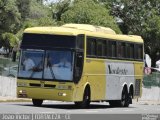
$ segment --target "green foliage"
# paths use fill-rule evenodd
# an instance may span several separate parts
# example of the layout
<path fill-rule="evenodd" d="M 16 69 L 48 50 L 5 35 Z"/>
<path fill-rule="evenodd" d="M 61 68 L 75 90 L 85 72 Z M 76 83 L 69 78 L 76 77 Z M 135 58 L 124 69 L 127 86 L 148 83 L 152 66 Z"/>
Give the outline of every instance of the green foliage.
<path fill-rule="evenodd" d="M 30 11 L 31 0 L 16 0 L 16 4 L 20 13 L 21 13 L 21 17 L 23 21 L 27 19 L 29 17 Z"/>
<path fill-rule="evenodd" d="M 29 19 L 26 21 L 25 21 L 24 25 L 24 29 L 31 27 L 40 26 L 52 26 L 56 25 L 56 22 L 52 19 L 48 17 L 42 17 L 44 18 L 34 19 Z"/>
<path fill-rule="evenodd" d="M 0 34 L 1 34 L 5 32 L 10 32 L 15 33 L 19 30 L 20 26 L 21 18 L 20 14 L 16 5 L 15 0 L 0 0 Z"/>
<path fill-rule="evenodd" d="M 46 6 L 41 3 L 43 1 L 39 0 L 35 1 L 36 0 L 27 0 L 25 1 L 29 4 L 25 5 L 22 5 L 26 3 L 25 2 L 21 2 L 22 6 L 27 6 L 27 11 L 28 9 L 29 13 L 26 13 L 24 16 L 25 19 L 21 28 L 16 35 L 21 41 L 22 37 L 22 36 L 24 29 L 31 27 L 40 26 L 51 26 L 56 24 L 54 20 L 52 18 L 52 13 L 51 9 L 47 6 Z M 22 1 L 24 0 L 19 0 Z"/>
<path fill-rule="evenodd" d="M 3 46 L 5 46 L 6 48 L 15 47 L 13 46 L 18 45 L 18 41 L 20 41 L 18 39 L 14 34 L 10 33 L 3 33 L 2 36 Z"/>
<path fill-rule="evenodd" d="M 160 43 L 160 16 L 159 18 L 160 10 L 160 0 L 128 0 L 98 0 L 101 2 L 105 4 L 107 8 L 110 8 L 110 13 L 114 16 L 120 18 L 123 22 L 121 25 L 121 30 L 124 32 L 122 33 L 131 34 L 141 35 L 143 38 L 145 43 L 145 47 L 150 46 L 151 48 L 151 55 L 153 59 L 153 63 L 155 63 L 155 55 L 157 51 L 160 51 L 160 47 L 159 49 Z"/>
<path fill-rule="evenodd" d="M 68 10 L 71 3 L 71 0 L 59 0 L 57 3 L 53 4 L 51 4 L 52 12 L 53 10 L 53 16 L 55 20 L 56 18 L 56 21 L 61 21 L 62 14 L 63 14 Z"/>
<path fill-rule="evenodd" d="M 50 14 L 50 18 L 52 14 L 51 13 L 51 12 L 48 7 L 47 7 L 42 4 L 41 4 L 35 0 L 31 0 L 30 9 L 29 18 L 32 19 L 37 19 L 49 16 Z"/>
<path fill-rule="evenodd" d="M 66 23 L 78 23 L 89 24 L 102 26 L 109 27 L 116 31 L 118 33 L 120 33 L 119 27 L 117 25 L 113 17 L 109 15 L 108 10 L 102 5 L 97 3 L 92 0 L 75 0 L 72 4 L 72 5 L 62 16 L 62 21 L 64 21 Z"/>

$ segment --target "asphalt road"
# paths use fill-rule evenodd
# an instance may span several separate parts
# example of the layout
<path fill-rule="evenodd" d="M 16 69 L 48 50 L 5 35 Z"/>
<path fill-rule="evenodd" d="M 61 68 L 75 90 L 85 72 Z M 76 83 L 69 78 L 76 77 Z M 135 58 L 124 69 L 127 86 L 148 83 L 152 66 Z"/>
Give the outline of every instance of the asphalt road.
<path fill-rule="evenodd" d="M 69 113 L 69 115 L 76 114 L 81 114 L 81 120 L 85 120 L 85 115 L 88 120 L 92 119 L 97 120 L 96 119 L 103 120 L 98 118 L 104 117 L 105 120 L 107 115 L 108 116 L 107 118 L 113 119 L 116 120 L 116 119 L 121 120 L 139 120 L 139 119 L 143 120 L 142 117 L 143 116 L 147 114 L 148 115 L 152 114 L 156 115 L 160 114 L 160 105 L 149 105 L 133 104 L 129 106 L 131 107 L 125 108 L 111 108 L 108 103 L 91 103 L 91 106 L 87 109 L 79 109 L 74 106 L 74 103 L 58 102 L 45 101 L 41 107 L 37 107 L 33 106 L 31 102 L 1 102 L 0 105 L 0 114 L 64 114 L 68 117 L 72 120 L 70 117 L 72 117 L 72 116 L 68 116 Z M 78 117 L 73 115 L 73 117 L 74 118 L 78 118 Z M 0 120 L 2 119 L 2 115 L 0 118 Z M 149 119 L 143 119 L 146 120 L 151 120 Z M 89 115 L 89 116 L 86 115 L 90 114 Z M 159 118 L 160 120 L 160 115 Z M 63 119 L 66 120 L 68 119 Z"/>

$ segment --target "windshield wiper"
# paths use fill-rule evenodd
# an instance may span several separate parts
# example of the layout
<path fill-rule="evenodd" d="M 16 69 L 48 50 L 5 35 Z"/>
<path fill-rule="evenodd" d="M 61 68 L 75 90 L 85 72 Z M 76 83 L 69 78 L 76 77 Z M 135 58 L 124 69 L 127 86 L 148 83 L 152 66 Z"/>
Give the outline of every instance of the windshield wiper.
<path fill-rule="evenodd" d="M 55 79 L 55 76 L 53 70 L 51 66 L 49 66 L 50 71 L 53 79 Z"/>
<path fill-rule="evenodd" d="M 47 65 L 49 68 L 53 79 L 56 79 L 52 68 L 52 65 L 49 59 L 50 58 L 48 54 L 47 59 Z"/>

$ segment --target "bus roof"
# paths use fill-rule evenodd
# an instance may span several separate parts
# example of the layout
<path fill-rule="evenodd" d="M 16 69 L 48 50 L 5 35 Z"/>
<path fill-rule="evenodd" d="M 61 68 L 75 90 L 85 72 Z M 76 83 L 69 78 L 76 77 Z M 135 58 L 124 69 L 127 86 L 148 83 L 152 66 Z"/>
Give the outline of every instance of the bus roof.
<path fill-rule="evenodd" d="M 88 36 L 92 36 L 102 38 L 106 38 L 116 40 L 130 41 L 134 42 L 143 43 L 143 38 L 142 40 L 141 36 L 133 35 L 128 35 L 116 34 L 115 31 L 109 28 L 98 26 L 91 25 L 85 24 L 65 24 L 65 25 L 58 27 L 34 27 L 25 29 L 24 33 L 29 33 L 42 34 L 46 34 L 63 35 L 73 35 L 75 36 L 79 34 L 86 34 Z"/>

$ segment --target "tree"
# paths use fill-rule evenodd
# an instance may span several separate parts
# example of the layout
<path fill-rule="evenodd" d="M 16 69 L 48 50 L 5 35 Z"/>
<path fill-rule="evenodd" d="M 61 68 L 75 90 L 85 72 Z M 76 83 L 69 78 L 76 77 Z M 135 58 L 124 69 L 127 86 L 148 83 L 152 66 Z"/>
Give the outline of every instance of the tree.
<path fill-rule="evenodd" d="M 16 0 L 16 4 L 20 13 L 21 13 L 21 17 L 23 21 L 27 19 L 29 17 L 30 11 L 31 0 Z"/>
<path fill-rule="evenodd" d="M 106 6 L 106 8 L 110 8 L 110 14 L 122 20 L 121 27 L 122 32 L 126 34 L 134 34 L 142 36 L 144 40 L 145 46 L 145 50 L 149 45 L 151 49 L 151 55 L 153 59 L 153 66 L 156 60 L 155 56 L 157 51 L 159 51 L 160 53 L 160 47 L 159 49 L 160 43 L 160 16 L 159 18 L 160 10 L 160 0 L 118 0 L 99 0 L 99 2 L 105 4 Z M 160 60 L 160 55 L 159 58 Z"/>
<path fill-rule="evenodd" d="M 56 24 L 55 22 L 52 18 L 52 10 L 48 7 L 50 6 L 42 4 L 43 0 L 17 0 L 17 5 L 21 5 L 18 7 L 21 13 L 21 15 L 23 18 L 21 29 L 16 33 L 16 35 L 20 40 L 22 39 L 22 35 L 24 30 L 25 29 L 29 27 L 40 26 L 51 26 Z M 25 9 L 23 8 L 26 7 Z"/>
<path fill-rule="evenodd" d="M 0 0 L 0 17 L 1 15 L 0 20 L 0 34 L 4 33 L 5 32 L 10 32 L 15 33 L 19 30 L 20 26 L 20 23 L 21 17 L 17 7 L 16 6 L 15 0 Z"/>
<path fill-rule="evenodd" d="M 37 19 L 45 17 L 49 15 L 50 15 L 50 18 L 52 14 L 51 13 L 50 9 L 46 6 L 42 4 L 41 3 L 34 0 L 31 0 L 30 6 L 30 10 L 29 17 L 31 19 L 35 19 L 39 20 Z"/>
<path fill-rule="evenodd" d="M 61 21 L 62 14 L 66 12 L 68 10 L 71 3 L 71 0 L 60 0 L 56 3 L 51 4 L 51 5 L 53 12 L 53 18 L 57 20 L 55 21 Z"/>
<path fill-rule="evenodd" d="M 3 45 L 1 46 L 3 46 L 8 49 L 9 49 L 10 53 L 11 51 L 14 46 L 18 46 L 18 42 L 19 40 L 18 39 L 14 34 L 10 33 L 3 33 L 2 36 Z"/>
<path fill-rule="evenodd" d="M 106 8 L 102 5 L 98 3 L 93 0 L 74 0 L 70 7 L 67 11 L 63 13 L 61 18 L 64 23 L 78 23 L 89 24 L 102 26 L 109 27 L 116 31 L 118 33 L 120 33 L 120 30 L 115 21 L 113 17 L 109 15 L 109 11 L 105 9 Z"/>

